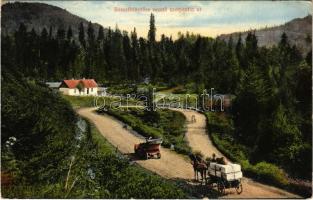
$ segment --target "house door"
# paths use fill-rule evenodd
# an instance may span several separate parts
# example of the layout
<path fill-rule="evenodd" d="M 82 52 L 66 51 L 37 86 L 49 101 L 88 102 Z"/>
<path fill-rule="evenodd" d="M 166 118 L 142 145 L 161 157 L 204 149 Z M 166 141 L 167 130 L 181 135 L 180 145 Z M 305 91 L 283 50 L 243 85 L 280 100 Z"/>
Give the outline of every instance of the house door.
<path fill-rule="evenodd" d="M 87 96 L 89 93 L 89 88 L 87 88 Z"/>

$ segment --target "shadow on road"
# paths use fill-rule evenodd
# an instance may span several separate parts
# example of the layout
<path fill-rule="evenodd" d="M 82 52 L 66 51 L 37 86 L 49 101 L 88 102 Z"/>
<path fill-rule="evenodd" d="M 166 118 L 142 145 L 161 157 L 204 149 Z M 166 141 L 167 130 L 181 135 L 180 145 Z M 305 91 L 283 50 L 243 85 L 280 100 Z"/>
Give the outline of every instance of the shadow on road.
<path fill-rule="evenodd" d="M 210 186 L 203 183 L 201 184 L 200 182 L 193 180 L 180 179 L 176 178 L 177 179 L 170 179 L 172 180 L 181 188 L 186 191 L 189 194 L 193 196 L 190 198 L 215 198 L 213 199 L 218 198 L 222 196 L 216 189 L 210 187 Z"/>
<path fill-rule="evenodd" d="M 134 153 L 124 153 L 123 155 L 125 156 L 131 161 L 146 160 L 142 158 L 141 158 Z M 159 159 L 155 157 L 153 157 L 151 159 L 151 156 L 148 160 L 155 159 Z"/>

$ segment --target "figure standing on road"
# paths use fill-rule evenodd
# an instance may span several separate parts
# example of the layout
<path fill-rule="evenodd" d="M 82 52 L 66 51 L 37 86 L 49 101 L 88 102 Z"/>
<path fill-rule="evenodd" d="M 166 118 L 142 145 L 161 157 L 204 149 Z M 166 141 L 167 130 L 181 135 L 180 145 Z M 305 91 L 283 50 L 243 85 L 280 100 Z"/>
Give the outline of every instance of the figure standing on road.
<path fill-rule="evenodd" d="M 195 123 L 196 121 L 195 115 L 192 115 L 191 120 L 192 123 Z"/>
<path fill-rule="evenodd" d="M 214 152 L 212 155 L 212 162 L 216 162 L 216 156 Z"/>

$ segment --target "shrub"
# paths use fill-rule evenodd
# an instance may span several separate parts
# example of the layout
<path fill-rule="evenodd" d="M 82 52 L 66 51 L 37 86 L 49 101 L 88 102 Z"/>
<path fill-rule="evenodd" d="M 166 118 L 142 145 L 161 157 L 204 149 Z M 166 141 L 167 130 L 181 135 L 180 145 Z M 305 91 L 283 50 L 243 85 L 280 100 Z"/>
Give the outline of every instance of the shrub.
<path fill-rule="evenodd" d="M 285 175 L 282 170 L 275 165 L 270 163 L 264 162 L 260 162 L 255 165 L 247 168 L 246 167 L 247 170 L 252 172 L 257 180 L 262 180 L 260 181 L 265 182 L 279 186 L 286 186 L 288 183 L 287 177 Z"/>
<path fill-rule="evenodd" d="M 107 113 L 113 116 L 132 127 L 136 131 L 140 134 L 146 137 L 161 138 L 163 139 L 162 147 L 170 148 L 173 144 L 176 152 L 187 155 L 192 151 L 184 139 L 185 129 L 185 125 L 186 117 L 181 113 L 176 111 L 168 110 L 159 110 L 155 112 L 149 112 L 141 110 L 131 109 L 128 112 L 120 110 L 114 109 L 108 109 Z M 101 113 L 101 111 L 98 112 Z"/>

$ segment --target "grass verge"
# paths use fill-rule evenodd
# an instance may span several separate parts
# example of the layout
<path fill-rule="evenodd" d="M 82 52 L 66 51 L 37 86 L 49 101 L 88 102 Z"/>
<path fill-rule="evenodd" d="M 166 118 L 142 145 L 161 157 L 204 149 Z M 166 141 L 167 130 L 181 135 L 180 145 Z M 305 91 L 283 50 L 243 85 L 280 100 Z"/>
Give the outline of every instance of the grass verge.
<path fill-rule="evenodd" d="M 140 134 L 146 137 L 158 138 L 162 138 L 163 140 L 162 146 L 169 148 L 172 146 L 176 152 L 181 154 L 188 155 L 191 151 L 191 150 L 184 138 L 186 130 L 185 125 L 186 120 L 184 115 L 179 112 L 166 109 L 158 110 L 154 112 L 149 112 L 142 110 L 134 109 L 130 109 L 127 111 L 116 109 L 109 109 L 105 112 L 115 117 L 121 121 L 127 124 L 134 130 Z"/>

